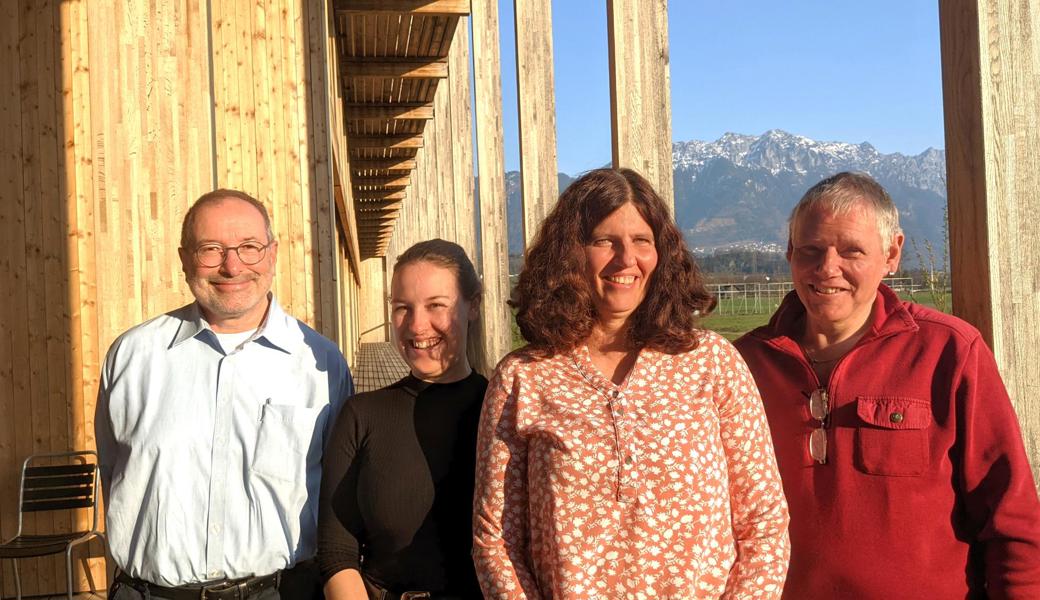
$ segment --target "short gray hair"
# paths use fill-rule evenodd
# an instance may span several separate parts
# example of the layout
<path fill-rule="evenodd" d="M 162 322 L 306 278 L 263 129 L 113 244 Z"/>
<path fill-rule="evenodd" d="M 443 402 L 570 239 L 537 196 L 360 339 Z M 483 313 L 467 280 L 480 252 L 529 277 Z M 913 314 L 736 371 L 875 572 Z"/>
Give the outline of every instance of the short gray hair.
<path fill-rule="evenodd" d="M 189 244 L 194 241 L 192 238 L 194 225 L 197 218 L 197 213 L 202 207 L 228 199 L 237 199 L 246 202 L 254 207 L 262 216 L 269 243 L 274 240 L 273 230 L 270 217 L 265 205 L 252 196 L 245 192 L 237 190 L 221 188 L 202 195 L 194 202 L 185 215 L 182 225 L 180 245 L 185 249 L 189 248 Z"/>
<path fill-rule="evenodd" d="M 898 210 L 886 190 L 873 177 L 861 172 L 841 172 L 827 178 L 814 185 L 806 192 L 793 209 L 788 220 L 789 240 L 793 238 L 794 227 L 805 214 L 817 208 L 824 208 L 834 214 L 842 215 L 847 214 L 858 206 L 863 205 L 873 210 L 883 246 L 890 244 L 895 236 L 902 233 L 899 223 Z"/>

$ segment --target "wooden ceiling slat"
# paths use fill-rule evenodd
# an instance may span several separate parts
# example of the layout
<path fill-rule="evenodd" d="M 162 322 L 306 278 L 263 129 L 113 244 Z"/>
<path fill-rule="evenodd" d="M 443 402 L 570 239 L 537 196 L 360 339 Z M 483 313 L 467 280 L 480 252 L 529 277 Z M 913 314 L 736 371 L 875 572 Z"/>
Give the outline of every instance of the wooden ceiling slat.
<path fill-rule="evenodd" d="M 378 149 L 399 148 L 419 148 L 423 147 L 423 137 L 420 135 L 410 135 L 382 136 L 360 136 L 352 137 L 349 142 L 352 148 L 374 148 Z"/>
<path fill-rule="evenodd" d="M 432 103 L 346 103 L 346 119 L 386 119 L 409 120 L 428 120 L 434 118 L 434 111 Z"/>
<path fill-rule="evenodd" d="M 351 58 L 346 65 L 347 76 L 354 79 L 363 78 L 436 79 L 446 78 L 448 74 L 448 67 L 446 58 L 439 58 L 424 60 L 406 60 L 385 58 L 381 59 L 367 59 Z"/>
<path fill-rule="evenodd" d="M 354 177 L 353 182 L 355 189 L 359 186 L 380 186 L 384 187 L 407 186 L 410 182 L 410 178 L 406 176 L 384 176 L 382 177 Z"/>
<path fill-rule="evenodd" d="M 403 200 L 406 196 L 406 192 L 400 191 L 390 192 L 366 191 L 364 192 L 355 192 L 355 200 L 358 201 L 363 202 L 367 200 Z"/>
<path fill-rule="evenodd" d="M 395 208 L 403 206 L 403 201 L 398 200 L 396 201 L 379 201 L 357 202 L 355 205 L 355 211 L 360 212 L 375 211 Z"/>
<path fill-rule="evenodd" d="M 351 167 L 354 171 L 365 170 L 396 170 L 394 171 L 405 170 L 409 171 L 416 169 L 416 162 L 414 158 L 401 158 L 397 159 L 368 160 L 358 159 L 351 161 Z"/>
<path fill-rule="evenodd" d="M 337 14 L 364 13 L 402 13 L 432 15 L 448 15 L 463 16 L 469 14 L 470 0 L 335 0 L 334 9 Z"/>

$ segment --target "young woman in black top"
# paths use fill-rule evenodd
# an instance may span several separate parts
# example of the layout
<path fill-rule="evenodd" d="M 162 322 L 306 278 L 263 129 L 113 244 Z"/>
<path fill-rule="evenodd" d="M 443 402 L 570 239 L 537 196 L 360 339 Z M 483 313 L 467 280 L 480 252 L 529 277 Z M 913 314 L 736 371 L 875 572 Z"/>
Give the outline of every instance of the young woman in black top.
<path fill-rule="evenodd" d="M 470 558 L 476 431 L 487 381 L 470 367 L 467 338 L 479 310 L 481 286 L 471 262 L 459 245 L 439 239 L 418 243 L 400 255 L 394 267 L 390 298 L 395 347 L 410 367 L 410 374 L 389 387 L 351 397 L 342 409 L 325 452 L 319 514 L 318 562 L 324 577 L 326 600 L 395 600 L 408 597 L 465 600 L 482 598 Z"/>

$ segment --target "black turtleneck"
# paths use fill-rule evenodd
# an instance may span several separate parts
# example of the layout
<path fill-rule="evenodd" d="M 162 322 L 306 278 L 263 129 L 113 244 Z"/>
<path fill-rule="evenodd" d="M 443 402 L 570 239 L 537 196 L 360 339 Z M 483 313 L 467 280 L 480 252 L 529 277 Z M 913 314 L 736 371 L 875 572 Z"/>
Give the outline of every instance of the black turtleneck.
<path fill-rule="evenodd" d="M 325 581 L 341 569 L 360 569 L 366 578 L 395 593 L 411 590 L 439 592 L 464 598 L 481 598 L 470 554 L 472 542 L 472 509 L 477 427 L 488 380 L 475 372 L 456 383 L 432 384 L 408 376 L 389 387 L 351 397 L 341 410 L 324 454 L 318 529 L 318 561 Z"/>

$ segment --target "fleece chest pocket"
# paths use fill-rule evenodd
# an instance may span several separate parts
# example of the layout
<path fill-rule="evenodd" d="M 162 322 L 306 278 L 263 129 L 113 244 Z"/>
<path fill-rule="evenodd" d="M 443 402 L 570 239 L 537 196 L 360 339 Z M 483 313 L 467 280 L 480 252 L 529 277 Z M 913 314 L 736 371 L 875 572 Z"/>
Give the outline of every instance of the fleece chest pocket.
<path fill-rule="evenodd" d="M 857 401 L 857 413 L 861 422 L 855 431 L 855 464 L 858 469 L 868 474 L 892 476 L 920 476 L 928 467 L 928 431 L 932 423 L 931 407 L 928 401 L 905 397 L 877 396 L 858 396 Z"/>
<path fill-rule="evenodd" d="M 263 406 L 262 417 L 259 430 L 252 468 L 254 472 L 277 479 L 293 481 L 305 479 L 309 455 L 320 446 L 325 417 L 324 407 L 303 407 L 268 403 Z"/>

